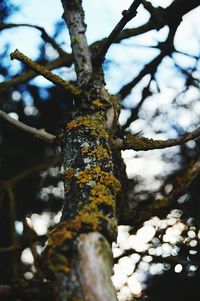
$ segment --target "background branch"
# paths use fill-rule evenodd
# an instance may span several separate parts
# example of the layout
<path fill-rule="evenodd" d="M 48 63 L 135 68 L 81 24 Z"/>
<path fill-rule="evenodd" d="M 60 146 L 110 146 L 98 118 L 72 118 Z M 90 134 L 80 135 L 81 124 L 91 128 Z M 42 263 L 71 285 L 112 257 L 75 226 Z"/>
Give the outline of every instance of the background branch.
<path fill-rule="evenodd" d="M 0 118 L 19 129 L 22 130 L 36 138 L 44 141 L 48 143 L 55 143 L 57 137 L 47 132 L 43 129 L 37 129 L 33 127 L 31 127 L 13 118 L 1 110 L 0 111 Z"/>
<path fill-rule="evenodd" d="M 136 16 L 137 10 L 137 9 L 142 2 L 142 0 L 135 0 L 131 5 L 128 10 L 124 10 L 122 13 L 123 16 L 119 22 L 115 27 L 108 37 L 108 38 L 104 40 L 103 44 L 100 48 L 96 55 L 94 56 L 93 60 L 94 64 L 101 65 L 103 62 L 106 54 L 108 50 L 112 43 L 114 43 L 115 40 L 119 34 L 125 26 L 132 18 Z"/>
<path fill-rule="evenodd" d="M 152 199 L 137 205 L 133 207 L 129 206 L 129 208 L 121 208 L 119 219 L 119 224 L 124 225 L 130 225 L 136 228 L 138 228 L 147 220 L 156 215 L 161 217 L 165 213 L 170 211 L 174 206 L 175 202 L 183 195 L 186 193 L 188 189 L 200 173 L 200 157 L 195 162 L 191 162 L 185 170 L 180 175 L 176 176 L 172 184 L 173 186 L 172 190 L 170 191 L 168 195 L 162 195 L 158 198 L 154 195 Z M 131 200 L 128 202 L 131 203 Z"/>
<path fill-rule="evenodd" d="M 150 18 L 145 24 L 138 27 L 137 28 L 125 29 L 121 32 L 120 32 L 118 36 L 113 43 L 118 43 L 123 40 L 138 35 L 142 34 L 154 29 L 158 30 L 164 26 L 169 24 L 171 19 L 176 20 L 177 18 L 177 11 L 181 12 L 181 16 L 182 16 L 199 5 L 199 0 L 191 1 L 186 3 L 185 0 L 176 0 L 165 10 L 159 10 L 159 22 L 152 15 Z M 0 94 L 10 88 L 28 81 L 38 75 L 38 73 L 33 71 L 27 71 L 17 76 L 0 84 Z M 45 67 L 50 70 L 58 68 L 65 66 L 70 67 L 73 62 L 73 58 L 71 54 L 65 54 L 51 62 L 47 63 Z M 90 46 L 91 50 L 99 47 L 101 50 L 101 45 L 105 43 L 107 39 L 106 38 L 94 43 Z M 153 9 L 159 9 L 158 7 Z M 122 96 L 123 98 L 127 95 Z M 127 96 L 130 93 L 128 92 Z M 144 0 L 143 3 L 144 5 Z"/>
<path fill-rule="evenodd" d="M 25 23 L 17 24 L 12 23 L 8 24 L 0 23 L 0 31 L 6 29 L 8 29 L 16 27 L 27 27 L 34 28 L 40 31 L 41 32 L 41 36 L 45 42 L 51 44 L 53 48 L 57 51 L 60 56 L 68 54 L 56 43 L 54 39 L 50 37 L 44 28 L 36 25 L 28 24 Z"/>

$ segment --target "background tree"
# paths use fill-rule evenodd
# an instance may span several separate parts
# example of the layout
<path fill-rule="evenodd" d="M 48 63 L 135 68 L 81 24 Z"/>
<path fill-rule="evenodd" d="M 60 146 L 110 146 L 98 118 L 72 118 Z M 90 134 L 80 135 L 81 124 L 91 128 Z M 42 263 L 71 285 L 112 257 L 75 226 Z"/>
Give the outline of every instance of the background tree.
<path fill-rule="evenodd" d="M 52 297 L 51 288 L 55 289 L 57 300 L 72 300 L 76 297 L 82 300 L 116 300 L 115 292 L 110 281 L 111 270 L 110 243 L 116 240 L 117 224 L 129 226 L 119 228 L 118 242 L 113 247 L 115 265 L 113 281 L 117 290 L 119 299 L 144 298 L 154 299 L 154 295 L 162 294 L 166 289 L 159 291 L 161 279 L 173 279 L 175 272 L 180 272 L 182 282 L 192 278 L 188 291 L 177 289 L 180 298 L 191 299 L 191 293 L 199 279 L 198 265 L 199 261 L 198 250 L 199 212 L 198 208 L 199 162 L 198 140 L 187 145 L 183 143 L 199 137 L 198 121 L 199 77 L 199 53 L 184 53 L 178 50 L 175 41 L 183 16 L 199 6 L 199 1 L 195 0 L 188 3 L 182 0 L 174 0 L 167 8 L 155 7 L 149 2 L 135 0 L 128 9 L 123 11 L 121 19 L 109 36 L 88 46 L 85 33 L 84 15 L 80 1 L 63 1 L 64 15 L 70 34 L 72 49 L 72 54 L 66 53 L 56 41 L 63 28 L 63 22 L 57 24 L 54 36 L 50 37 L 43 28 L 30 24 L 11 24 L 5 20 L 15 8 L 8 2 L 1 1 L 2 22 L 0 26 L 2 31 L 14 30 L 18 27 L 32 27 L 41 32 L 42 41 L 38 58 L 36 64 L 18 50 L 11 54 L 11 59 L 17 59 L 23 62 L 18 74 L 11 78 L 10 61 L 4 59 L 10 51 L 8 44 L 2 53 L 1 74 L 3 80 L 0 85 L 1 101 L 1 197 L 0 226 L 1 224 L 0 257 L 0 295 L 5 299 L 39 300 Z M 167 25 L 167 33 L 165 39 L 153 46 L 158 52 L 132 79 L 119 88 L 115 95 L 111 95 L 105 88 L 102 65 L 105 73 L 113 68 L 109 58 L 110 47 L 115 43 L 122 43 L 126 39 L 145 34 L 153 30 L 159 31 Z M 121 150 L 134 150 L 145 159 L 142 151 L 160 149 L 176 145 L 182 146 L 171 152 L 161 152 L 164 162 L 172 161 L 174 167 L 162 173 L 147 186 L 144 177 L 134 177 L 128 180 L 125 173 L 125 167 L 120 154 Z M 170 58 L 171 66 L 180 75 L 181 85 L 176 88 L 173 98 L 167 108 L 171 113 L 186 116 L 184 111 L 193 108 L 198 112 L 190 118 L 190 133 L 185 133 L 178 123 L 170 122 L 160 123 L 160 119 L 167 114 L 165 108 L 155 105 L 154 110 L 148 110 L 148 104 L 156 102 L 156 95 L 160 102 L 166 88 L 162 83 L 162 70 L 166 65 L 166 58 Z M 38 234 L 32 223 L 42 213 L 48 220 L 50 231 L 57 218 L 55 215 L 61 208 L 63 201 L 62 219 L 49 234 L 48 245 L 40 258 L 39 256 L 47 236 Z M 150 14 L 146 23 L 138 27 L 123 28 L 135 16 L 137 9 L 141 6 Z M 70 82 L 52 74 L 47 70 L 70 66 L 75 65 L 76 79 L 70 77 Z M 27 82 L 39 73 L 56 85 L 45 88 Z M 144 122 L 152 124 L 155 140 L 142 137 L 145 133 Z M 116 270 L 127 264 L 126 277 L 118 282 Z M 48 46 L 55 50 L 58 56 L 52 62 L 47 54 Z M 183 66 L 177 58 L 177 54 L 190 58 L 188 66 Z M 28 264 L 22 260 L 30 251 L 34 259 L 33 264 Z M 158 273 L 164 273 L 162 278 L 150 278 L 153 268 Z M 143 282 L 130 276 L 133 271 L 140 276 L 143 270 Z M 129 117 L 123 119 L 123 125 L 117 123 L 121 107 L 121 120 L 125 112 Z M 169 137 L 177 134 L 177 138 L 163 140 L 161 134 L 167 132 Z M 146 292 L 141 293 L 141 285 L 148 285 Z M 121 238 L 123 233 L 127 239 L 125 248 Z M 63 198 L 62 187 L 63 178 L 65 185 L 65 195 Z M 12 116 L 17 117 L 22 123 L 12 121 Z M 172 281 L 179 287 L 179 277 Z M 60 166 L 63 161 L 64 171 L 60 173 Z M 137 94 L 137 102 L 130 99 Z M 198 292 L 192 299 L 199 299 Z M 143 247 L 138 247 L 143 238 Z"/>

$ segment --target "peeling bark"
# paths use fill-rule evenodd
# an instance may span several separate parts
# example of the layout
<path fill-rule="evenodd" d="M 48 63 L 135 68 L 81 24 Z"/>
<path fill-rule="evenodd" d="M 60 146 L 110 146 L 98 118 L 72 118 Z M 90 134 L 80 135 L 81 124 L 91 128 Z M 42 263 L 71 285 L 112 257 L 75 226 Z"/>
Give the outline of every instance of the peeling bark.
<path fill-rule="evenodd" d="M 111 281 L 112 269 L 113 264 L 111 251 L 110 246 L 105 238 L 101 234 L 93 232 L 87 235 L 83 234 L 79 236 L 78 241 L 78 248 L 80 256 L 79 271 L 80 282 L 82 290 L 86 301 L 102 300 L 107 301 L 111 301 L 117 300 L 116 293 Z"/>

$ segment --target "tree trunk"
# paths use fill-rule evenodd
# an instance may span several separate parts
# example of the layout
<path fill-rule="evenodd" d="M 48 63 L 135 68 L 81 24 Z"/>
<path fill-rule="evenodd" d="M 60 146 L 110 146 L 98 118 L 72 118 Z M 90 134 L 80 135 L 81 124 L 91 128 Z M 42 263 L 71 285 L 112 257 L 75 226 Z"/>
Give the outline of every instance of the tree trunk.
<path fill-rule="evenodd" d="M 84 16 L 80 1 L 71 0 L 63 1 L 64 17 L 69 27 L 78 85 L 82 89 L 81 104 L 77 111 L 75 118 L 66 125 L 64 136 L 63 150 L 64 158 L 63 164 L 65 172 L 65 197 L 61 221 L 50 234 L 46 254 L 46 263 L 51 276 L 54 280 L 55 296 L 58 301 L 86 300 L 91 301 L 112 301 L 117 300 L 116 293 L 111 282 L 112 268 L 111 242 L 116 239 L 117 231 L 116 206 L 116 198 L 121 186 L 114 173 L 113 158 L 111 148 L 113 132 L 113 125 L 117 119 L 115 109 L 113 104 L 114 100 L 105 89 L 101 66 L 95 69 L 93 65 L 85 34 Z"/>

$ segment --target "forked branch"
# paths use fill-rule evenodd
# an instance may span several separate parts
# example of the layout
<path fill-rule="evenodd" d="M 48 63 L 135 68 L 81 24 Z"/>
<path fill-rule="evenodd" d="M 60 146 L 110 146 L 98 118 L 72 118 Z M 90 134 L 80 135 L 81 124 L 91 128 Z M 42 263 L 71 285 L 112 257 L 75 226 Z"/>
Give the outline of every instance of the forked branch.
<path fill-rule="evenodd" d="M 115 40 L 118 36 L 127 23 L 134 17 L 135 17 L 137 13 L 137 9 L 142 2 L 142 0 L 135 0 L 131 5 L 128 10 L 124 10 L 122 13 L 123 16 L 119 22 L 115 27 L 98 51 L 94 58 L 94 63 L 98 65 L 101 65 L 103 62 L 105 58 L 105 56 L 111 44 L 115 42 Z"/>

